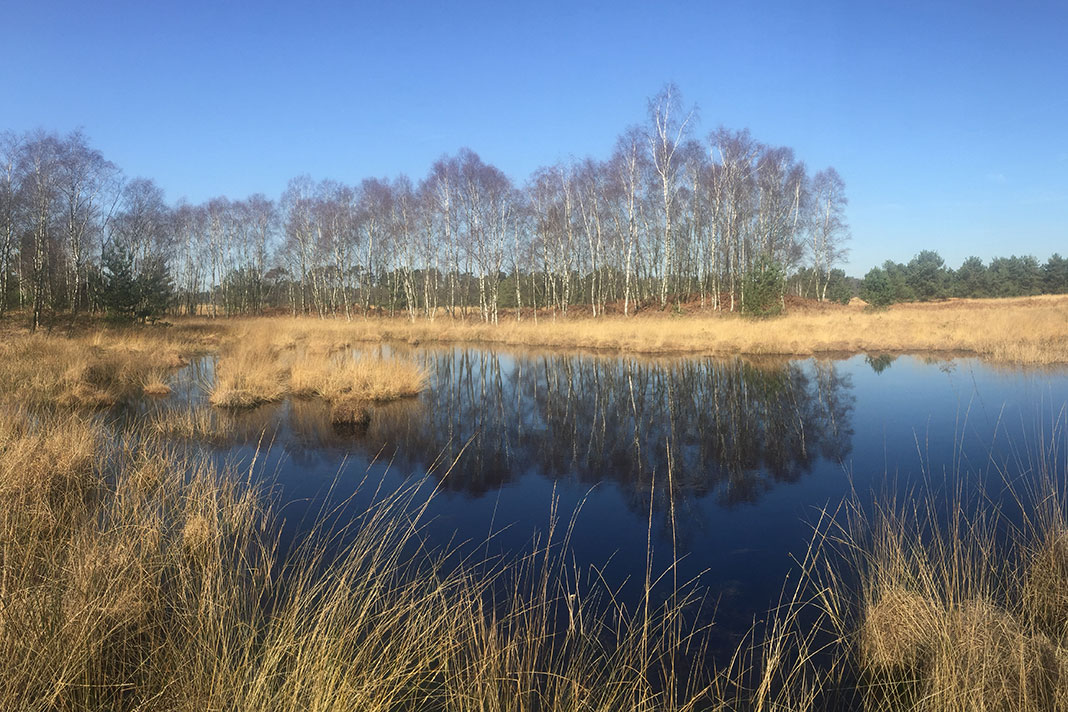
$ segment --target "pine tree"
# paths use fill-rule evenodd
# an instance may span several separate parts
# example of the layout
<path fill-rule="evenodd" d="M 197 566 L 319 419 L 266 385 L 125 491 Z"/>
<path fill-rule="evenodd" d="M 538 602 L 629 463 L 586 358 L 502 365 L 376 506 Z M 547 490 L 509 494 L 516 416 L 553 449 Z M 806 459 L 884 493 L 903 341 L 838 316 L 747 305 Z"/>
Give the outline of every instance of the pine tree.
<path fill-rule="evenodd" d="M 120 244 L 114 243 L 106 246 L 102 252 L 100 277 L 97 287 L 97 299 L 108 315 L 115 318 L 128 320 L 133 319 L 137 311 L 139 300 L 139 287 L 134 266 L 134 258 L 132 252 Z"/>

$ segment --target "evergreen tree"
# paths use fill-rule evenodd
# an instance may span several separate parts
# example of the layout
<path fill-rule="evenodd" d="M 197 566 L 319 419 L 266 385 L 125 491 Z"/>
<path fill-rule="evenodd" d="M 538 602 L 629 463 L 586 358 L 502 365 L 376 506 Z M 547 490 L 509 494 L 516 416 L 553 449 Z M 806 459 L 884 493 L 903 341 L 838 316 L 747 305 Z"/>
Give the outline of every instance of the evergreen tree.
<path fill-rule="evenodd" d="M 155 319 L 165 314 L 172 304 L 174 296 L 174 289 L 170 274 L 163 260 L 157 259 L 151 261 L 144 265 L 136 280 L 137 295 L 138 299 L 136 315 L 142 321 Z"/>
<path fill-rule="evenodd" d="M 1045 293 L 1054 294 L 1063 294 L 1068 293 L 1068 260 L 1055 253 L 1048 260 L 1042 269 L 1043 275 L 1043 288 Z"/>
<path fill-rule="evenodd" d="M 854 291 L 853 286 L 845 274 L 844 270 L 835 268 L 829 273 L 827 286 L 826 299 L 843 304 L 847 304 L 854 295 Z"/>
<path fill-rule="evenodd" d="M 861 299 L 874 307 L 887 307 L 895 301 L 895 291 L 887 270 L 883 268 L 875 267 L 867 273 L 861 283 L 860 292 Z"/>
<path fill-rule="evenodd" d="M 753 316 L 766 317 L 777 315 L 782 312 L 782 300 L 785 287 L 785 272 L 779 264 L 762 256 L 744 278 L 744 296 L 743 313 Z"/>
<path fill-rule="evenodd" d="M 990 275 L 981 258 L 973 256 L 966 259 L 955 273 L 953 283 L 953 292 L 955 296 L 971 298 L 986 297 L 990 296 L 992 291 Z"/>
<path fill-rule="evenodd" d="M 926 301 L 942 298 L 946 296 L 948 280 L 949 276 L 945 267 L 943 258 L 935 251 L 923 250 L 907 264 L 905 280 L 915 299 Z"/>
<path fill-rule="evenodd" d="M 101 260 L 101 268 L 96 286 L 97 299 L 108 315 L 121 319 L 133 319 L 137 311 L 139 300 L 139 292 L 138 281 L 135 273 L 133 253 L 121 244 L 111 243 L 103 249 Z"/>
<path fill-rule="evenodd" d="M 140 273 L 136 273 L 134 256 L 131 250 L 118 243 L 112 243 L 104 248 L 101 260 L 101 268 L 95 279 L 94 289 L 98 303 L 111 318 L 126 320 L 138 319 L 144 321 L 159 317 L 170 307 L 174 293 L 172 279 L 165 263 L 159 259 L 150 260 L 143 264 Z"/>

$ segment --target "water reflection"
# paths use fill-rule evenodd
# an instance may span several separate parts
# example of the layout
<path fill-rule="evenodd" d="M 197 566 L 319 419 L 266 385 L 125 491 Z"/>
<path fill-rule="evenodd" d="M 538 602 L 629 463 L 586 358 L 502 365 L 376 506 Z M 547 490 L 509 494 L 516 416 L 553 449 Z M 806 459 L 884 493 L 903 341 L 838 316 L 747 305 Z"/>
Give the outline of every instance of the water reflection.
<path fill-rule="evenodd" d="M 896 357 L 889 354 L 881 354 L 876 356 L 868 355 L 865 357 L 865 361 L 876 374 L 881 374 L 891 366 L 896 359 Z"/>
<path fill-rule="evenodd" d="M 853 397 L 850 377 L 831 361 L 753 362 L 741 360 L 695 359 L 657 360 L 550 353 L 516 356 L 477 348 L 414 351 L 405 356 L 423 360 L 432 377 L 431 387 L 419 398 L 375 408 L 369 430 L 356 436 L 333 429 L 327 406 L 318 400 L 296 400 L 231 416 L 227 425 L 244 442 L 271 436 L 297 461 L 332 451 L 339 456 L 354 448 L 388 457 L 403 471 L 423 471 L 432 465 L 444 488 L 477 496 L 498 489 L 533 470 L 547 478 L 570 478 L 586 484 L 615 483 L 635 509 L 647 510 L 652 489 L 656 508 L 666 503 L 669 474 L 675 498 L 714 496 L 724 505 L 753 502 L 776 483 L 797 481 L 821 458 L 841 461 L 851 450 Z"/>

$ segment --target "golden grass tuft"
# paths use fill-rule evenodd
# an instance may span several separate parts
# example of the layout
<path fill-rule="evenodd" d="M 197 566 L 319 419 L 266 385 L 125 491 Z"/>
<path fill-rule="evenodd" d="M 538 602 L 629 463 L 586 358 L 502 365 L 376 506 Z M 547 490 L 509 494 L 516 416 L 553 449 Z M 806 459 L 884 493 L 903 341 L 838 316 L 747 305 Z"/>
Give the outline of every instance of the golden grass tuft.
<path fill-rule="evenodd" d="M 926 673 L 929 696 L 940 710 L 1036 710 L 1053 709 L 1061 681 L 1061 665 L 1055 648 L 1045 637 L 1028 635 L 1011 615 L 989 602 L 975 600 L 965 602 L 950 614 L 930 668 Z"/>
<path fill-rule="evenodd" d="M 332 401 L 344 398 L 350 401 L 383 402 L 416 395 L 425 388 L 427 377 L 424 371 L 413 364 L 395 359 L 389 360 L 366 357 L 354 358 L 345 354 L 339 357 L 317 356 L 309 354 L 297 360 L 291 368 L 291 387 L 294 394 L 301 396 L 316 396 Z"/>
<path fill-rule="evenodd" d="M 1046 535 L 1031 554 L 1024 577 L 1022 596 L 1024 609 L 1035 627 L 1059 642 L 1068 642 L 1068 531 L 1054 531 Z"/>
<path fill-rule="evenodd" d="M 167 382 L 166 374 L 159 372 L 152 372 L 144 381 L 142 385 L 142 391 L 146 396 L 159 397 L 167 396 L 171 393 L 171 389 Z"/>
<path fill-rule="evenodd" d="M 237 346 L 220 357 L 211 403 L 219 407 L 245 408 L 279 400 L 289 394 L 301 397 L 318 397 L 330 401 L 345 399 L 352 401 L 381 402 L 417 395 L 426 385 L 427 376 L 422 369 L 404 360 L 353 356 L 348 353 L 348 344 L 332 334 L 306 329 L 299 330 L 299 337 L 287 336 L 293 324 L 272 324 L 265 320 L 251 322 L 236 338 Z M 278 344 L 301 344 L 303 348 L 282 346 Z"/>
<path fill-rule="evenodd" d="M 210 395 L 210 402 L 217 407 L 241 409 L 281 400 L 287 393 L 288 372 L 279 362 L 274 351 L 256 343 L 242 342 L 217 360 L 216 380 Z"/>
<path fill-rule="evenodd" d="M 914 670 L 929 660 L 937 638 L 938 628 L 944 618 L 944 612 L 936 602 L 927 597 L 896 587 L 886 590 L 864 615 L 860 633 L 860 656 L 863 665 L 884 672 L 899 674 Z"/>

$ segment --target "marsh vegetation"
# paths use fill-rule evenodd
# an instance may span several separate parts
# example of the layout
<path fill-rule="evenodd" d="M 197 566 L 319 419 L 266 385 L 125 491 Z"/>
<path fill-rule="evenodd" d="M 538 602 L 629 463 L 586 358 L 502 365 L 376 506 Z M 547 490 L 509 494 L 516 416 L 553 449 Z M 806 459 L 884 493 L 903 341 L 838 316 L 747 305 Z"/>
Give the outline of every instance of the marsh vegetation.
<path fill-rule="evenodd" d="M 281 320 L 179 322 L 172 327 L 91 329 L 68 336 L 6 332 L 0 371 L 0 651 L 9 662 L 0 678 L 0 701 L 6 709 L 93 709 L 724 710 L 729 709 L 1056 710 L 1068 702 L 1068 522 L 1063 371 L 888 355 L 844 360 L 722 359 L 709 355 L 651 357 L 594 330 L 584 345 L 616 353 L 523 350 L 518 329 L 504 351 L 474 325 L 433 336 L 408 324 Z M 849 318 L 899 320 L 902 329 L 951 317 L 917 306 Z M 658 349 L 687 352 L 688 334 L 655 322 Z M 962 340 L 969 320 L 995 318 L 982 303 L 958 311 Z M 1056 319 L 1054 304 L 1020 304 L 1039 319 Z M 902 419 L 899 428 L 872 433 L 871 418 Z"/>

